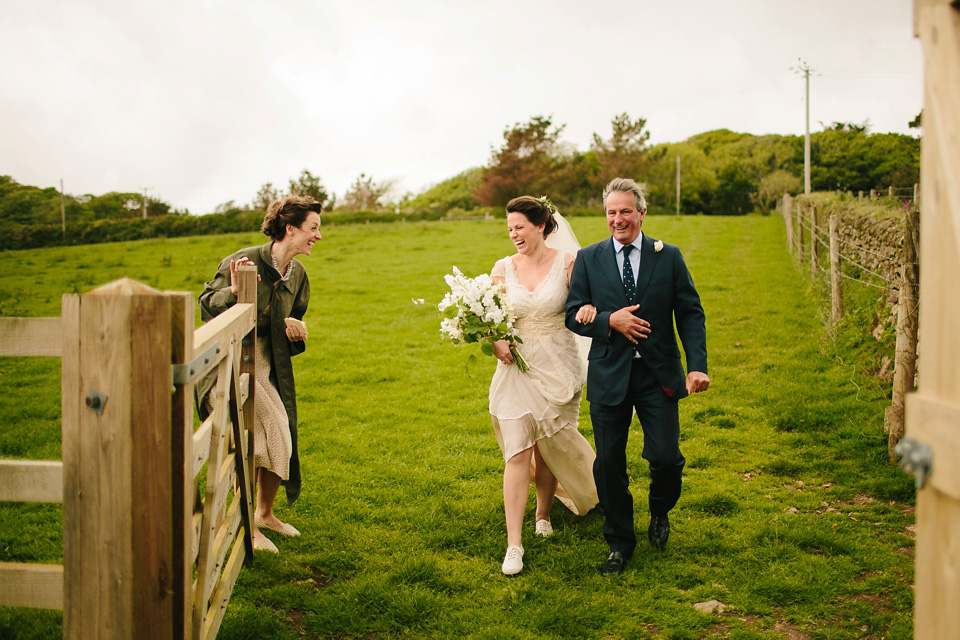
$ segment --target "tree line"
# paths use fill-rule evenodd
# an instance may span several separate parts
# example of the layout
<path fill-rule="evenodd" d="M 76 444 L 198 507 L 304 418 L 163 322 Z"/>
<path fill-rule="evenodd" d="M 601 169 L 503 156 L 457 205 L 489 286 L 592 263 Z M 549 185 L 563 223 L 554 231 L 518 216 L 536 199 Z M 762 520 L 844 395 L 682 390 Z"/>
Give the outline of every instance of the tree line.
<path fill-rule="evenodd" d="M 537 116 L 505 128 L 501 145 L 493 148 L 487 165 L 470 168 L 416 195 L 391 197 L 395 183 L 361 174 L 340 200 L 324 186 L 320 176 L 305 169 L 284 188 L 265 182 L 249 203 L 224 202 L 210 215 L 196 216 L 142 193 L 112 192 L 97 196 L 61 194 L 57 189 L 18 184 L 12 177 L 0 175 L 0 249 L 138 239 L 148 237 L 214 233 L 257 229 L 267 202 L 288 194 L 311 195 L 325 205 L 327 222 L 383 221 L 397 218 L 434 219 L 503 207 L 509 199 L 522 194 L 547 195 L 568 214 L 599 214 L 602 188 L 613 176 L 633 177 L 645 185 L 650 212 L 673 212 L 676 207 L 676 180 L 678 157 L 681 177 L 680 209 L 683 214 L 742 215 L 756 210 L 769 211 L 781 194 L 802 192 L 803 162 L 803 136 L 755 135 L 722 129 L 699 134 L 681 142 L 650 145 L 646 120 L 623 113 L 613 117 L 608 137 L 594 133 L 589 149 L 582 152 L 560 138 L 566 125 L 555 123 L 552 116 Z M 869 132 L 869 124 L 833 122 L 811 136 L 811 186 L 814 191 L 862 191 L 911 188 L 919 179 L 919 138 L 900 134 Z M 67 233 L 61 230 L 62 215 L 67 221 Z M 919 116 L 910 126 L 920 126 Z"/>
<path fill-rule="evenodd" d="M 633 119 L 625 113 L 612 118 L 609 138 L 595 133 L 589 149 L 581 152 L 560 140 L 565 124 L 555 124 L 550 116 L 538 116 L 505 129 L 501 146 L 492 149 L 488 164 L 462 173 L 411 199 L 407 204 L 413 211 L 432 206 L 467 210 L 485 206 L 500 207 L 517 194 L 549 195 L 554 202 L 570 211 L 599 208 L 603 186 L 615 176 L 633 177 L 644 184 L 651 210 L 675 210 L 678 157 L 681 177 L 680 210 L 686 214 L 740 215 L 756 210 L 768 211 L 782 194 L 802 192 L 804 158 L 802 136 L 755 135 L 722 129 L 698 134 L 683 142 L 648 145 L 649 135 L 644 118 Z M 868 121 L 862 124 L 833 122 L 811 136 L 811 188 L 816 191 L 868 191 L 872 189 L 909 188 L 919 181 L 919 138 L 900 134 L 870 134 Z"/>

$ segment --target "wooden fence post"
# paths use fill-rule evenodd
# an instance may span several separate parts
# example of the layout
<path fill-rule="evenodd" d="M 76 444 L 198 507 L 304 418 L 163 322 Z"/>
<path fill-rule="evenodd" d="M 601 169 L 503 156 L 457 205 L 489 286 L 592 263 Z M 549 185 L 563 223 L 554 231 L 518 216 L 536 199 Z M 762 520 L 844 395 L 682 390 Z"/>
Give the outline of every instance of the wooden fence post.
<path fill-rule="evenodd" d="M 794 237 L 795 241 L 795 248 L 794 255 L 798 265 L 802 263 L 803 234 L 801 204 L 798 201 L 796 208 L 795 233 Z"/>
<path fill-rule="evenodd" d="M 81 296 L 65 296 L 63 304 L 65 341 L 63 349 L 64 567 L 64 638 L 174 638 L 180 621 L 174 620 L 173 486 L 170 438 L 171 422 L 171 307 L 169 297 L 147 286 L 124 278 Z"/>
<path fill-rule="evenodd" d="M 815 279 L 818 275 L 818 269 L 819 265 L 818 260 L 818 249 L 819 242 L 817 229 L 816 212 L 816 206 L 811 204 L 810 211 L 810 240 L 809 257 L 810 261 L 811 277 Z"/>
<path fill-rule="evenodd" d="M 842 281 L 840 265 L 839 239 L 837 225 L 837 214 L 831 214 L 829 221 L 829 240 L 830 262 L 831 286 L 831 321 L 835 327 L 843 315 Z"/>
<path fill-rule="evenodd" d="M 885 413 L 885 430 L 888 434 L 888 454 L 891 462 L 896 462 L 898 457 L 894 449 L 905 433 L 905 396 L 913 391 L 916 372 L 918 329 L 918 296 L 919 266 L 918 262 L 919 214 L 917 210 L 911 209 L 906 213 L 903 246 L 903 261 L 901 269 L 901 284 L 898 299 L 898 314 L 896 332 L 895 364 L 892 403 Z"/>
<path fill-rule="evenodd" d="M 256 366 L 255 331 L 251 331 L 250 335 L 241 341 L 240 373 L 249 375 L 249 389 L 250 407 L 255 407 L 255 376 Z M 246 482 L 252 492 L 256 495 L 256 476 L 253 464 L 254 456 L 254 444 L 255 410 L 243 411 L 243 421 L 241 433 L 247 434 Z M 258 277 L 256 266 L 248 265 L 240 268 L 238 272 L 239 278 L 238 303 L 249 303 L 256 306 Z M 252 531 L 253 524 L 252 497 L 250 503 L 244 506 L 242 514 L 243 524 L 246 531 Z M 253 562 L 252 536 L 245 536 L 245 543 L 249 542 L 246 559 L 247 564 Z"/>
<path fill-rule="evenodd" d="M 786 240 L 788 251 L 792 252 L 794 249 L 794 233 L 792 215 L 792 205 L 793 199 L 790 195 L 785 193 L 782 201 L 781 212 L 784 219 L 786 231 Z"/>
<path fill-rule="evenodd" d="M 174 592 L 173 614 L 175 637 L 183 637 L 190 628 L 192 619 L 191 600 L 191 588 L 193 580 L 193 517 L 197 488 L 192 472 L 193 466 L 194 381 L 174 386 L 172 398 L 172 412 L 171 437 L 172 457 L 173 543 L 174 563 L 170 578 Z M 186 292 L 167 292 L 171 304 L 172 360 L 173 364 L 187 364 L 194 358 L 193 334 L 195 322 L 195 309 L 194 294 Z"/>

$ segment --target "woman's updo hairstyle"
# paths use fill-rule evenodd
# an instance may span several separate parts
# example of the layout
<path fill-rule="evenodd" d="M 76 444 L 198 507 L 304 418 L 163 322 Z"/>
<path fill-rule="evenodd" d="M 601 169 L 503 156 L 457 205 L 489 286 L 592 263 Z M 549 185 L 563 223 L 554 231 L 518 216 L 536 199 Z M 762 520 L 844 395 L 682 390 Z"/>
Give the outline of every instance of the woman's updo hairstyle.
<path fill-rule="evenodd" d="M 553 214 L 556 209 L 553 205 L 545 196 L 538 199 L 531 196 L 520 196 L 509 201 L 506 206 L 506 213 L 521 213 L 535 226 L 544 225 L 544 229 L 543 234 L 545 238 L 557 229 L 557 224 L 553 218 Z"/>
<path fill-rule="evenodd" d="M 322 204 L 310 196 L 300 196 L 292 195 L 271 202 L 268 206 L 261 228 L 262 232 L 274 241 L 280 241 L 285 237 L 287 224 L 299 228 L 311 212 L 315 212 L 319 215 L 322 211 Z"/>

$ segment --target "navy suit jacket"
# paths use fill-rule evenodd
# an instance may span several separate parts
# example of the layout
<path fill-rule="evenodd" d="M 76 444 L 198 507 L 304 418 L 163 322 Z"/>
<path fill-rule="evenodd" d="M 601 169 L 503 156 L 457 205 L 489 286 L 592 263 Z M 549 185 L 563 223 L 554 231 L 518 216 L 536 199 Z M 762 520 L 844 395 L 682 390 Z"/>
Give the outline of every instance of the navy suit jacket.
<path fill-rule="evenodd" d="M 626 400 L 634 349 L 638 351 L 668 396 L 677 399 L 687 396 L 684 372 L 674 330 L 674 321 L 685 353 L 688 370 L 707 373 L 705 315 L 691 276 L 678 248 L 665 243 L 659 252 L 655 251 L 653 239 L 643 234 L 639 272 L 636 281 L 639 309 L 633 314 L 650 322 L 651 333 L 635 347 L 627 338 L 609 326 L 609 314 L 631 304 L 626 296 L 611 237 L 578 251 L 574 266 L 566 306 L 566 326 L 575 333 L 592 338 L 588 359 L 587 400 L 601 404 L 616 405 Z M 574 319 L 578 309 L 585 304 L 593 304 L 598 312 L 593 324 L 582 325 Z"/>

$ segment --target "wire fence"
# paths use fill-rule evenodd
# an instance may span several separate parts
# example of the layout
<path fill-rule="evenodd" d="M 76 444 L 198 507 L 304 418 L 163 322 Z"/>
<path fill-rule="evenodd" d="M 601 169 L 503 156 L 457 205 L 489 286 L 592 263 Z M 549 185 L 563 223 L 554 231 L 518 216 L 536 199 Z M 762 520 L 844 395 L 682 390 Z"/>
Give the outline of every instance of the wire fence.
<path fill-rule="evenodd" d="M 786 227 L 788 248 L 802 266 L 805 255 L 809 259 L 811 276 L 817 279 L 823 278 L 829 281 L 831 296 L 830 321 L 837 327 L 843 315 L 844 283 L 850 281 L 887 292 L 886 304 L 896 304 L 896 344 L 894 350 L 893 400 L 885 413 L 884 428 L 888 436 L 888 456 L 895 461 L 895 447 L 904 432 L 904 397 L 914 389 L 916 373 L 919 302 L 918 276 L 919 272 L 919 189 L 897 189 L 890 187 L 886 194 L 888 206 L 902 214 L 893 225 L 886 221 L 876 224 L 877 233 L 871 235 L 856 225 L 866 222 L 866 217 L 856 211 L 863 199 L 862 191 L 858 201 L 840 196 L 835 202 L 814 198 L 784 196 L 781 207 Z M 818 214 L 829 215 L 829 225 L 818 224 Z M 823 266 L 822 252 L 829 254 L 829 269 Z M 895 197 L 904 204 L 899 206 L 889 200 Z M 866 238 L 874 246 L 867 246 L 858 235 Z M 877 197 L 876 191 L 871 191 L 871 200 Z"/>

